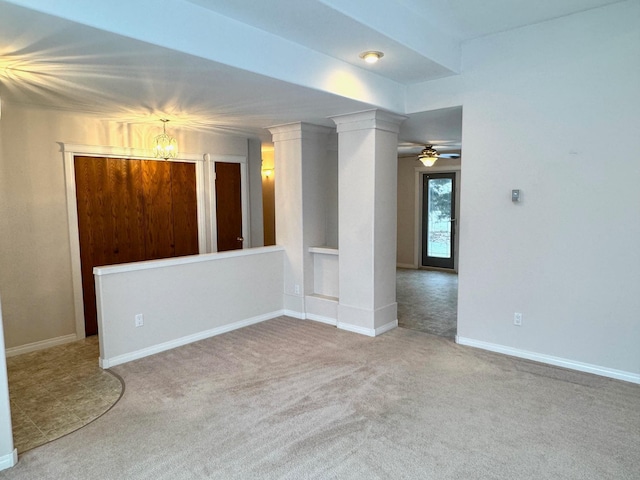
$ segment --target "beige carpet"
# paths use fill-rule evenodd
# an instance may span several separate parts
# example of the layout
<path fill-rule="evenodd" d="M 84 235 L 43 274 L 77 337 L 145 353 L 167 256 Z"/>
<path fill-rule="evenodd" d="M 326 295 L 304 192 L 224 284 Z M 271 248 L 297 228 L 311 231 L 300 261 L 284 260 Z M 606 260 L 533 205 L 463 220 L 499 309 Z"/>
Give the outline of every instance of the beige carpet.
<path fill-rule="evenodd" d="M 640 386 L 545 366 L 456 345 L 447 339 L 401 328 L 372 339 L 317 323 L 280 318 L 114 368 L 127 384 L 124 396 L 107 414 L 77 432 L 23 454 L 17 467 L 0 473 L 1 479 L 204 479 L 629 479 L 640 479 Z"/>

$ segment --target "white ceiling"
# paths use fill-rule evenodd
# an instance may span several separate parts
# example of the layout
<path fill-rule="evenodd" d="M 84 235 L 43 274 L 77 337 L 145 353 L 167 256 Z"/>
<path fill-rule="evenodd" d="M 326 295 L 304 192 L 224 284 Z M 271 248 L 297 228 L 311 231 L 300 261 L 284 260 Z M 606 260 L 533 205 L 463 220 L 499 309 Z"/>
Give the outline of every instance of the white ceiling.
<path fill-rule="evenodd" d="M 123 122 L 156 122 L 162 115 L 186 127 L 258 136 L 268 139 L 265 127 L 297 121 L 331 125 L 329 116 L 377 107 L 403 113 L 405 86 L 459 73 L 461 43 L 473 38 L 512 29 L 612 3 L 619 0 L 419 0 L 202 0 L 138 0 L 84 1 L 0 0 L 0 96 L 4 101 L 36 104 L 62 109 L 94 113 Z M 411 115 L 403 127 L 402 139 L 422 143 L 438 140 L 460 143 L 461 109 Z M 378 64 L 369 67 L 357 55 L 368 49 L 381 50 L 386 54 Z M 168 19 L 170 27 L 155 28 L 154 19 Z"/>

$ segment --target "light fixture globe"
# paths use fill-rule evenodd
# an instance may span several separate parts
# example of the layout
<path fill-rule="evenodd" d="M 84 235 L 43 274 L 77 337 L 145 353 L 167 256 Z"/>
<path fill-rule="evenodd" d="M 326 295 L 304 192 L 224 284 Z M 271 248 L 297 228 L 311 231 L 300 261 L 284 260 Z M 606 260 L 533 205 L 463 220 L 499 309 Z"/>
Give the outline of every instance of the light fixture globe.
<path fill-rule="evenodd" d="M 437 160 L 439 156 L 438 152 L 430 145 L 426 145 L 425 147 L 418 156 L 418 159 L 422 162 L 425 167 L 430 167 L 434 165 Z"/>
<path fill-rule="evenodd" d="M 155 137 L 154 142 L 154 152 L 156 158 L 162 158 L 166 160 L 176 158 L 178 154 L 178 147 L 176 139 L 166 133 L 166 123 L 170 121 L 167 119 L 160 119 L 163 123 L 163 133 Z"/>

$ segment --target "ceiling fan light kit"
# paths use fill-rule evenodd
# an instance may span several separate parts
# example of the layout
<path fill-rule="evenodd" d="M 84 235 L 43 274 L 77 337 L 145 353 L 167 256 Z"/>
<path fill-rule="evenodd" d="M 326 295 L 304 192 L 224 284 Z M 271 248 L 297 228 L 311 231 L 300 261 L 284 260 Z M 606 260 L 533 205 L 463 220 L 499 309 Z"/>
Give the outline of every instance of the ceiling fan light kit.
<path fill-rule="evenodd" d="M 418 156 L 418 159 L 422 162 L 425 167 L 429 167 L 433 166 L 439 157 L 439 153 L 434 149 L 432 145 L 426 145 L 425 147 Z"/>

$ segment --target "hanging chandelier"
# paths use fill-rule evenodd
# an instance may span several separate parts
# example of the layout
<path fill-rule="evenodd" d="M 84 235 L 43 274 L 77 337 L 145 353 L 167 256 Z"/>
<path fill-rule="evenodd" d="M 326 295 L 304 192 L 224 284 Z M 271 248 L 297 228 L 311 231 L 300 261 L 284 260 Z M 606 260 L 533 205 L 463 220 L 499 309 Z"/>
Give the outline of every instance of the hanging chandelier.
<path fill-rule="evenodd" d="M 154 142 L 154 150 L 156 158 L 162 158 L 166 160 L 176 158 L 178 154 L 178 147 L 176 139 L 166 133 L 166 123 L 170 121 L 167 119 L 160 119 L 163 123 L 163 133 L 155 137 Z"/>

